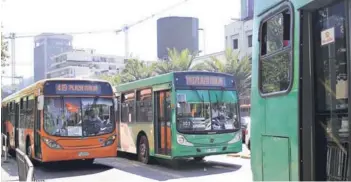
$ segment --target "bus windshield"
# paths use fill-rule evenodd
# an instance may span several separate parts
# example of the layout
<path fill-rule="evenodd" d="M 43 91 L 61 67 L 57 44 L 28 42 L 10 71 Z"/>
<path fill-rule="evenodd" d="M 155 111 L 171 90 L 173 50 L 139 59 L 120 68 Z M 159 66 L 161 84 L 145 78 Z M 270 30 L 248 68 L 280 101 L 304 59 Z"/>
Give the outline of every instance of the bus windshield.
<path fill-rule="evenodd" d="M 177 90 L 177 129 L 181 132 L 209 132 L 216 131 L 239 130 L 240 126 L 238 115 L 238 100 L 236 95 L 236 91 L 216 90 Z"/>
<path fill-rule="evenodd" d="M 44 113 L 44 128 L 47 133 L 51 135 L 58 136 L 83 137 L 100 135 L 109 133 L 113 132 L 115 127 L 115 123 L 113 117 L 113 100 L 108 98 L 90 98 L 68 97 L 59 98 L 45 98 Z"/>

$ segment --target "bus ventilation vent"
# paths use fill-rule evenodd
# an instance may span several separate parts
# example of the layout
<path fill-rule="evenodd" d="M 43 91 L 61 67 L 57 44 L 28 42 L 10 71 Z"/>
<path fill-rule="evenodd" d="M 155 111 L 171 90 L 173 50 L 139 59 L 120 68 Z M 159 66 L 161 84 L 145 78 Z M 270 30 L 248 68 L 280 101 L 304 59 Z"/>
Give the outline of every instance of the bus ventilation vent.
<path fill-rule="evenodd" d="M 327 161 L 327 175 L 328 181 L 347 181 L 349 175 L 348 164 L 349 156 L 347 150 L 348 152 L 349 143 L 343 143 L 339 145 L 333 142 L 328 142 Z"/>

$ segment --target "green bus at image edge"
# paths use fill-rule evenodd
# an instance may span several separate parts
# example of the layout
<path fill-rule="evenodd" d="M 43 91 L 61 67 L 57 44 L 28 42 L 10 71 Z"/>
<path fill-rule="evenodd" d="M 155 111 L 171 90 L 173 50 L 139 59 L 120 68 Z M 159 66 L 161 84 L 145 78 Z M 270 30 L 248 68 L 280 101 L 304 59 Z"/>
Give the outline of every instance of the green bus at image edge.
<path fill-rule="evenodd" d="M 251 105 L 251 136 L 250 140 L 251 154 L 251 168 L 254 181 L 298 181 L 302 180 L 313 181 L 328 181 L 341 180 L 350 181 L 351 165 L 350 154 L 350 141 L 351 131 L 346 129 L 350 124 L 350 95 L 350 67 L 349 63 L 350 57 L 350 19 L 351 1 L 344 0 L 254 0 L 254 11 L 252 39 L 252 72 Z M 346 89 L 336 84 L 341 81 L 335 77 L 340 75 L 345 80 L 348 91 L 342 96 L 335 96 L 337 86 L 341 91 Z M 333 129 L 329 127 L 341 126 L 341 120 L 344 127 Z M 330 137 L 332 132 L 334 137 Z"/>

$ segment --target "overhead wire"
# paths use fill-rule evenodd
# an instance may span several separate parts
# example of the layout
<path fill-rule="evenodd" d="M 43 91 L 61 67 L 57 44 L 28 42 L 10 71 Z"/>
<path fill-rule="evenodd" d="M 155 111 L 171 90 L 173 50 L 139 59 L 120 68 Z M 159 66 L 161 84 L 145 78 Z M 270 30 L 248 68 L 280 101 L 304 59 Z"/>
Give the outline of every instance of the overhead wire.
<path fill-rule="evenodd" d="M 58 33 L 54 33 L 51 35 L 44 35 L 47 37 L 61 35 L 73 35 L 92 34 L 105 33 L 109 32 L 113 32 L 116 34 L 120 34 L 118 33 L 126 31 L 130 28 L 142 23 L 159 15 L 172 9 L 181 5 L 191 0 L 183 0 L 183 1 L 176 3 L 168 7 L 163 9 L 144 18 L 134 22 L 133 23 L 122 26 L 122 28 L 116 29 L 95 30 L 89 31 L 72 32 Z M 17 35 L 15 33 L 11 33 L 12 35 L 6 36 L 4 36 L 4 39 L 8 39 L 27 38 L 31 38 L 37 36 L 41 34 L 35 34 L 31 35 L 30 33 L 27 33 L 29 35 Z M 25 33 L 21 33 L 24 34 L 26 34 Z M 15 34 L 14 37 L 13 34 L 14 34 Z"/>

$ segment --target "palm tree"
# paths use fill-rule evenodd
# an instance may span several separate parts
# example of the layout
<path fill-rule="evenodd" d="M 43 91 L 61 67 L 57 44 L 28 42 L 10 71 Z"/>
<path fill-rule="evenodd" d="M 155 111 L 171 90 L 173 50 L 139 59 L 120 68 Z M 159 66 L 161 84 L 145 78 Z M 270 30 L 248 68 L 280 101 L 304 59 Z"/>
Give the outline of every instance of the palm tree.
<path fill-rule="evenodd" d="M 215 57 L 211 57 L 211 59 L 206 61 L 202 63 L 200 63 L 194 66 L 193 69 L 200 70 L 215 72 L 220 72 L 230 74 L 234 76 L 238 91 L 239 91 L 239 97 L 246 96 L 250 94 L 251 82 L 251 58 L 248 56 L 244 56 L 241 60 L 239 57 L 239 53 L 235 54 L 233 53 L 232 49 L 227 49 L 225 52 L 225 60 L 221 60 Z"/>
<path fill-rule="evenodd" d="M 157 63 L 156 66 L 155 72 L 158 74 L 163 74 L 175 71 L 186 71 L 191 69 L 193 62 L 196 56 L 196 54 L 192 54 L 188 49 L 185 49 L 180 52 L 174 48 L 172 49 L 168 49 L 168 54 L 169 60 L 163 60 Z"/>

